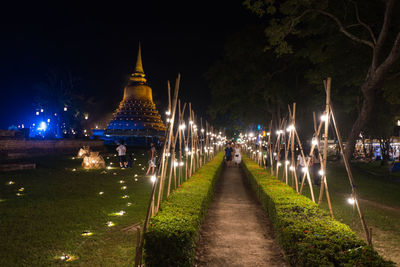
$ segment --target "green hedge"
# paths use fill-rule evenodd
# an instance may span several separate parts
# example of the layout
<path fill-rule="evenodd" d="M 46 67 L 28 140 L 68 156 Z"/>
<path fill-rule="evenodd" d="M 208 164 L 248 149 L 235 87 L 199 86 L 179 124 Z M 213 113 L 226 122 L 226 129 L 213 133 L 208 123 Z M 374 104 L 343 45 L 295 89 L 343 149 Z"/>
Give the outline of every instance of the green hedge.
<path fill-rule="evenodd" d="M 255 162 L 244 156 L 243 159 L 243 167 L 247 176 L 261 203 L 268 214 L 272 222 L 279 242 L 285 253 L 287 258 L 291 265 L 296 266 L 394 266 L 393 262 L 384 260 L 380 255 L 357 236 L 348 226 L 330 218 L 329 213 L 321 209 L 307 197 L 298 194 L 293 189 L 269 174 L 266 170 L 258 166 Z"/>
<path fill-rule="evenodd" d="M 198 234 L 202 223 L 213 196 L 215 184 L 221 172 L 223 160 L 223 153 L 218 153 L 216 157 L 201 168 L 186 182 L 180 188 L 173 192 L 167 200 L 163 202 L 158 213 L 150 219 L 148 231 L 145 234 L 144 238 L 145 262 L 146 266 L 192 266 L 194 257 L 195 248 L 198 238 Z"/>

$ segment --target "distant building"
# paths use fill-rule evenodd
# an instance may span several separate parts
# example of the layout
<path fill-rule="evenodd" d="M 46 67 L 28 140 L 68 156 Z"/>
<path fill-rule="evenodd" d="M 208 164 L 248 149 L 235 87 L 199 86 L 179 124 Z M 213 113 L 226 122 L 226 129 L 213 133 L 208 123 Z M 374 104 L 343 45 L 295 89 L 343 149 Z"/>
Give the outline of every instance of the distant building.
<path fill-rule="evenodd" d="M 156 142 L 164 137 L 166 128 L 156 107 L 153 101 L 152 93 L 152 89 L 148 86 L 143 69 L 141 55 L 141 48 L 139 43 L 137 60 L 135 70 L 131 75 L 128 84 L 125 86 L 123 99 L 114 113 L 112 119 L 109 123 L 101 138 L 105 140 L 105 144 L 115 144 L 122 140 L 128 145 L 137 146 L 141 146 L 146 145 L 151 142 Z M 96 135 L 102 135 L 101 131 L 96 131 L 92 132 Z"/>

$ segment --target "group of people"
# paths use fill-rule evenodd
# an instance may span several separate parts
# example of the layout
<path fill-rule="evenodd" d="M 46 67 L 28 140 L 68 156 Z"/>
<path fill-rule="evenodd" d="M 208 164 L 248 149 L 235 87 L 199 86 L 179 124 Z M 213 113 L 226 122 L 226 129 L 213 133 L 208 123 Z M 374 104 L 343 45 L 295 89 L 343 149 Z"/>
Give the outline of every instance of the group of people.
<path fill-rule="evenodd" d="M 126 145 L 125 147 L 124 141 L 121 140 L 119 146 L 115 149 L 118 153 L 119 161 L 121 169 L 122 168 L 132 167 L 133 163 L 129 164 L 130 163 L 126 154 L 127 150 Z M 155 173 L 156 163 L 156 149 L 154 143 L 150 143 L 150 148 L 148 151 L 148 170 L 147 170 L 146 174 L 147 176 L 150 172 L 152 175 Z"/>
<path fill-rule="evenodd" d="M 305 168 L 308 161 L 309 161 L 309 173 L 311 177 L 312 183 L 315 185 L 320 186 L 321 182 L 321 176 L 320 172 L 321 168 L 321 164 L 318 152 L 315 149 L 313 154 L 311 158 L 307 155 L 304 160 L 300 153 L 297 157 L 297 163 L 298 177 L 303 177 L 303 168 Z"/>
<path fill-rule="evenodd" d="M 241 163 L 241 150 L 239 144 L 237 144 L 237 143 L 232 146 L 232 144 L 231 143 L 227 143 L 227 145 L 225 148 L 225 158 L 227 166 L 228 167 L 232 166 L 232 160 L 236 167 L 237 166 Z"/>

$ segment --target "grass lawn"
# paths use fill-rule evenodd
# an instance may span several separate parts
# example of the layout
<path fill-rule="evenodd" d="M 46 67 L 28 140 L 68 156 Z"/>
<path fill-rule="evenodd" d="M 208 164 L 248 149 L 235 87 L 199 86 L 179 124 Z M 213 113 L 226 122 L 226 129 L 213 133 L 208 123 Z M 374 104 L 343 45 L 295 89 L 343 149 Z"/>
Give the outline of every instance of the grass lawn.
<path fill-rule="evenodd" d="M 380 254 L 387 259 L 390 259 L 400 265 L 400 180 L 398 176 L 389 176 L 386 168 L 365 163 L 352 164 L 352 170 L 355 181 L 357 191 L 361 200 L 360 204 L 365 216 L 368 227 L 372 227 L 373 235 L 373 244 Z M 351 189 L 344 166 L 337 163 L 329 163 L 327 172 L 328 185 L 335 218 L 347 224 L 361 237 L 365 239 L 365 235 L 363 231 L 357 211 L 354 207 L 346 202 L 351 193 Z M 325 196 L 321 207 L 328 210 Z M 319 187 L 313 190 L 317 200 L 319 193 Z M 305 194 L 309 196 L 308 186 L 305 186 Z"/>
<path fill-rule="evenodd" d="M 126 169 L 114 168 L 110 170 L 93 170 L 87 171 L 81 168 L 82 159 L 72 159 L 72 156 L 53 156 L 33 158 L 37 165 L 37 170 L 0 172 L 0 266 L 127 266 L 132 264 L 135 255 L 136 237 L 136 232 L 130 232 L 122 231 L 123 228 L 144 220 L 152 184 L 149 178 L 144 176 L 147 166 L 145 157 L 142 151 L 137 151 L 134 156 L 136 159 L 134 168 Z M 75 256 L 76 260 L 66 263 L 61 261 L 60 256 L 64 253 Z M 114 166 L 118 166 L 118 158 L 111 155 L 109 159 L 105 158 L 108 166 L 111 161 Z M 92 231 L 93 235 L 89 236 L 80 235 L 86 230 Z M 125 211 L 124 216 L 116 216 L 111 214 L 120 211 Z M 116 225 L 109 227 L 105 224 L 110 220 Z M 25 191 L 18 191 L 22 186 Z M 7 183 L 13 181 L 12 186 Z M 124 194 L 130 197 L 123 198 Z"/>

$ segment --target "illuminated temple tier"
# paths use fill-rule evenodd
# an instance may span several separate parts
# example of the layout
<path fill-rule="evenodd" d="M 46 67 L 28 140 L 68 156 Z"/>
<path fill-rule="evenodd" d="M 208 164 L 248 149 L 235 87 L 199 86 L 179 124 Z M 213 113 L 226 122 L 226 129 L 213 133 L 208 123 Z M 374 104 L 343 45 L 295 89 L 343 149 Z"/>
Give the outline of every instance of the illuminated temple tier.
<path fill-rule="evenodd" d="M 143 70 L 141 56 L 140 44 L 138 54 L 135 70 L 131 76 L 127 85 L 124 89 L 124 96 L 117 110 L 114 112 L 113 117 L 104 133 L 106 144 L 112 144 L 123 140 L 129 145 L 145 145 L 150 142 L 160 139 L 165 134 L 165 126 L 153 102 L 152 93 L 152 89 L 147 85 L 147 81 Z"/>

